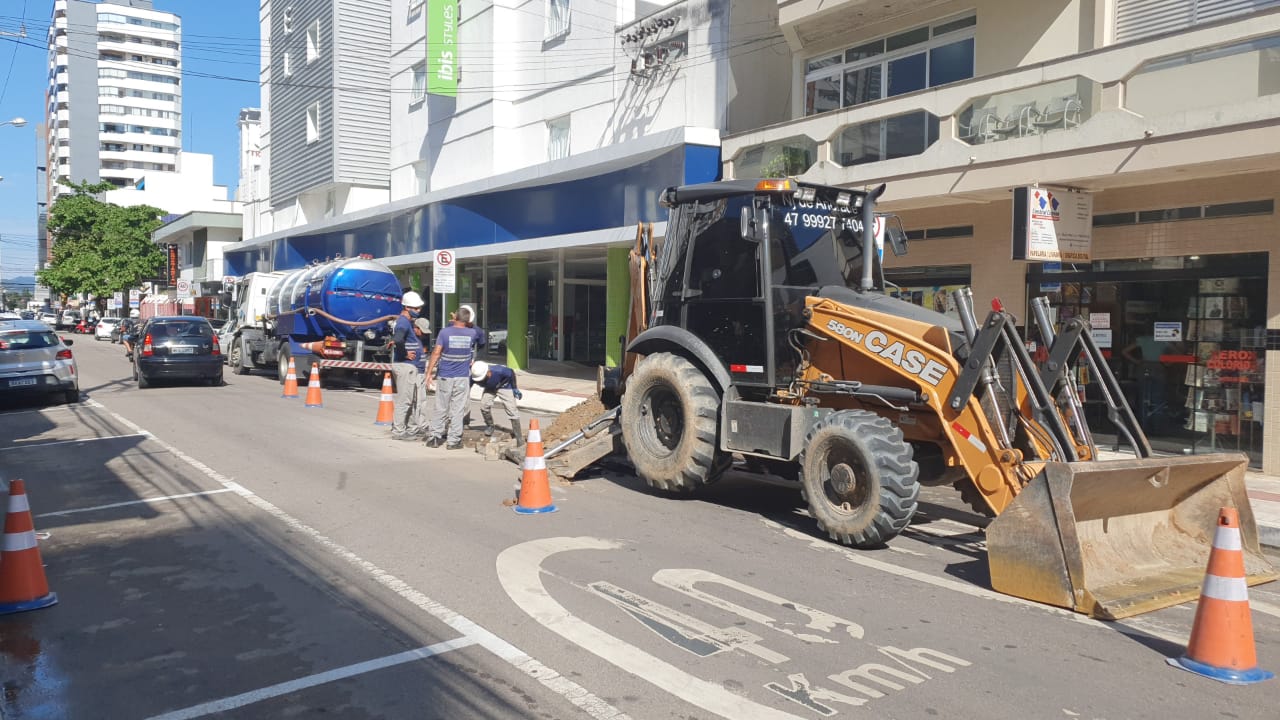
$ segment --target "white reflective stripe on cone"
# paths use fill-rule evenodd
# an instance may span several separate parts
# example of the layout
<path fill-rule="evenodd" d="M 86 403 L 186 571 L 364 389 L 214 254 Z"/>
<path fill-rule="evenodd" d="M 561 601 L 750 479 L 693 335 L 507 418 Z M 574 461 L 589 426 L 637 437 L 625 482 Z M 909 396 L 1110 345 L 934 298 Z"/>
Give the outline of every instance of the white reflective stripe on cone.
<path fill-rule="evenodd" d="M 32 549 L 37 547 L 37 541 L 34 531 L 28 531 L 19 533 L 7 533 L 4 535 L 2 548 L 3 552 L 14 552 Z"/>
<path fill-rule="evenodd" d="M 1213 546 L 1218 549 L 1232 551 L 1241 551 L 1242 547 L 1241 536 L 1239 528 L 1231 527 L 1218 527 L 1216 531 Z"/>
<path fill-rule="evenodd" d="M 540 430 L 530 430 L 526 439 L 526 442 L 532 443 L 535 442 L 541 442 L 542 440 Z"/>
<path fill-rule="evenodd" d="M 1213 575 L 1206 575 L 1202 589 L 1202 596 L 1224 601 L 1243 602 L 1248 602 L 1247 583 L 1245 578 L 1226 578 Z"/>
<path fill-rule="evenodd" d="M 524 468 L 527 470 L 545 470 L 546 466 L 544 457 L 540 456 L 526 458 Z"/>
<path fill-rule="evenodd" d="M 9 498 L 8 511 L 11 515 L 13 513 L 29 511 L 30 509 L 28 500 L 26 494 L 10 495 Z"/>

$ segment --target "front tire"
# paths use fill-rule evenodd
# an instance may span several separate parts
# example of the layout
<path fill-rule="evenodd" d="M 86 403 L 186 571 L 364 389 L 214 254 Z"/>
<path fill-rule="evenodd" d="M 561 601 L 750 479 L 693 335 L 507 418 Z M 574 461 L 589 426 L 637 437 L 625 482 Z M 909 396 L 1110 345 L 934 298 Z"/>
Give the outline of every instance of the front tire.
<path fill-rule="evenodd" d="M 246 375 L 250 370 L 244 366 L 245 349 L 244 344 L 245 342 L 243 338 L 239 338 L 233 343 L 228 361 L 233 375 Z"/>
<path fill-rule="evenodd" d="M 813 427 L 806 438 L 800 461 L 802 473 L 802 492 L 811 513 L 819 525 L 831 538 L 844 544 L 862 548 L 881 546 L 907 527 L 917 508 L 919 489 L 917 464 L 912 460 L 912 447 L 903 440 L 903 433 L 885 418 L 867 411 L 848 410 L 833 412 Z"/>
<path fill-rule="evenodd" d="M 622 401 L 623 435 L 629 457 L 639 476 L 655 489 L 686 494 L 715 480 L 727 465 L 716 445 L 720 399 L 719 394 L 704 374 L 687 359 L 668 353 L 656 353 L 641 360 L 628 382 Z"/>

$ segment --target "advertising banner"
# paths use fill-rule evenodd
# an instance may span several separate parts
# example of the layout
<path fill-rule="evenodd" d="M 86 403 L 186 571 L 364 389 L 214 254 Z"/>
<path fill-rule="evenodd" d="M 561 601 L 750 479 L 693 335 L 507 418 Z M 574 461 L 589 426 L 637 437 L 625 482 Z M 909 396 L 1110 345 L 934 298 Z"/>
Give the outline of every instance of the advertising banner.
<path fill-rule="evenodd" d="M 433 95 L 456 97 L 457 91 L 458 69 L 457 34 L 458 0 L 427 0 L 427 93 Z"/>
<path fill-rule="evenodd" d="M 1045 262 L 1087 262 L 1091 260 L 1092 196 L 1087 193 L 1058 188 L 1032 187 L 1014 188 L 1012 259 Z"/>

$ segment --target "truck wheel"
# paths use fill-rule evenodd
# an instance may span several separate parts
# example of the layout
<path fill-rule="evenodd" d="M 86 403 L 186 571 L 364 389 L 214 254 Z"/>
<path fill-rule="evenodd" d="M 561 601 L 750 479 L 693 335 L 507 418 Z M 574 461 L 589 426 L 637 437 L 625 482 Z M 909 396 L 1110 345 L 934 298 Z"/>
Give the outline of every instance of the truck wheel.
<path fill-rule="evenodd" d="M 716 446 L 720 398 L 718 393 L 701 371 L 686 359 L 669 353 L 656 353 L 642 360 L 629 380 L 622 401 L 623 435 L 629 457 L 639 476 L 655 489 L 686 493 L 715 480 L 728 465 Z"/>
<path fill-rule="evenodd" d="M 917 464 L 912 460 L 912 447 L 903 440 L 903 433 L 885 418 L 867 411 L 850 410 L 833 412 L 813 427 L 806 438 L 800 461 L 802 493 L 815 520 L 834 540 L 857 547 L 877 547 L 894 537 L 907 526 L 916 509 L 919 489 Z"/>
<path fill-rule="evenodd" d="M 277 357 L 278 375 L 279 384 L 284 385 L 287 375 L 289 362 L 291 358 L 291 351 L 287 344 L 281 347 Z M 299 378 L 305 382 L 300 375 Z"/>
<path fill-rule="evenodd" d="M 232 345 L 228 362 L 234 375 L 247 375 L 250 369 L 244 366 L 245 348 L 245 342 L 243 338 L 238 338 Z"/>

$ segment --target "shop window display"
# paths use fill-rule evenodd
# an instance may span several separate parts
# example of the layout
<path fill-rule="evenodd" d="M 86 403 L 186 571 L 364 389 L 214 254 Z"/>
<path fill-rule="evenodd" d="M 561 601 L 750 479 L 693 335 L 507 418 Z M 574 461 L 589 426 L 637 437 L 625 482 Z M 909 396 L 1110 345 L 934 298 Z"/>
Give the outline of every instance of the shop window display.
<path fill-rule="evenodd" d="M 1247 453 L 1254 464 L 1261 462 L 1266 283 L 1258 268 L 1266 268 L 1266 254 L 1257 255 L 1156 258 L 1096 262 L 1091 265 L 1043 268 L 1036 265 L 1029 274 L 1029 297 L 1046 296 L 1058 323 L 1079 316 L 1090 322 L 1092 337 L 1108 359 L 1136 415 L 1156 450 L 1175 453 L 1238 450 Z M 1078 373 L 1090 426 L 1101 438 L 1115 435 L 1097 388 L 1083 368 Z M 1047 359 L 1047 352 L 1031 329 L 1032 351 L 1036 359 Z"/>

